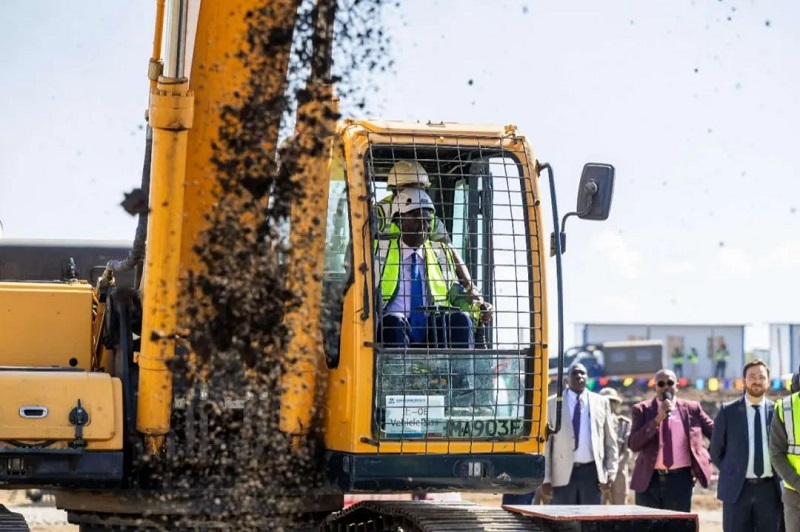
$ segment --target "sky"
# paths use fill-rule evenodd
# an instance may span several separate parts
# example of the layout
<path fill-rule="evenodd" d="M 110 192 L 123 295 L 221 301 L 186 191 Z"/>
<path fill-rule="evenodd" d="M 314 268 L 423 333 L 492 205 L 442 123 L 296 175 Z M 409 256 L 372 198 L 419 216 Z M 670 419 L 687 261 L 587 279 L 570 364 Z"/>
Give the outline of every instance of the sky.
<path fill-rule="evenodd" d="M 616 166 L 615 196 L 610 218 L 602 223 L 571 219 L 567 226 L 568 251 L 564 257 L 567 344 L 576 322 L 600 322 L 745 324 L 747 347 L 768 347 L 766 322 L 800 322 L 800 284 L 794 280 L 800 268 L 800 156 L 795 129 L 800 120 L 800 3 L 788 1 L 610 0 L 603 1 L 403 0 L 383 10 L 394 64 L 390 73 L 373 75 L 366 113 L 343 101 L 347 114 L 395 119 L 514 124 L 527 135 L 538 159 L 554 165 L 561 214 L 574 207 L 580 171 L 585 162 L 606 162 Z M 124 192 L 136 187 L 141 177 L 147 92 L 146 67 L 151 49 L 154 3 L 142 0 L 69 2 L 5 0 L 0 3 L 0 46 L 8 52 L 0 84 L 4 126 L 0 131 L 0 216 L 6 238 L 80 238 L 130 240 L 137 222 L 118 207 Z"/>

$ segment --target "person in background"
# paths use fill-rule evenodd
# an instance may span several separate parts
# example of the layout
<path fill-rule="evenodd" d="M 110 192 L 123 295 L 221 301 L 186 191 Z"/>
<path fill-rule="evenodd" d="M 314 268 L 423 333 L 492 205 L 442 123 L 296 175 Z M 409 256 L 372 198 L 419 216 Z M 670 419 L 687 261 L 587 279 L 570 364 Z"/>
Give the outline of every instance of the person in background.
<path fill-rule="evenodd" d="M 679 347 L 675 347 L 675 348 L 671 356 L 672 360 L 673 369 L 677 377 L 679 378 L 683 377 L 684 354 Z"/>
<path fill-rule="evenodd" d="M 698 377 L 697 370 L 697 365 L 699 360 L 699 356 L 697 350 L 693 347 L 691 347 L 687 357 L 689 365 L 691 368 L 691 378 L 695 379 Z"/>
<path fill-rule="evenodd" d="M 502 504 L 530 505 L 536 492 L 537 500 L 551 499 L 551 505 L 601 504 L 601 489 L 608 490 L 616 476 L 618 453 L 609 403 L 605 398 L 586 389 L 588 378 L 586 368 L 580 363 L 575 362 L 568 368 L 566 380 L 568 388 L 564 394 L 561 415 L 561 430 L 548 438 L 545 449 L 545 471 L 543 483 L 537 491 L 525 494 L 504 494 Z M 556 405 L 556 395 L 548 399 L 548 423 L 555 427 Z"/>
<path fill-rule="evenodd" d="M 716 378 L 723 379 L 725 375 L 726 365 L 730 358 L 730 355 L 728 351 L 725 343 L 721 343 L 718 349 L 715 354 L 716 365 L 714 374 Z"/>
<path fill-rule="evenodd" d="M 632 407 L 632 426 L 628 444 L 631 451 L 639 453 L 635 462 L 630 486 L 636 493 L 635 504 L 643 506 L 671 510 L 689 512 L 695 480 L 707 488 L 712 471 L 711 461 L 703 442 L 703 436 L 711 438 L 714 423 L 697 402 L 675 398 L 677 391 L 677 378 L 672 370 L 663 369 L 655 374 L 656 396 L 651 400 L 645 400 Z"/>
<path fill-rule="evenodd" d="M 782 479 L 782 493 L 783 511 L 785 530 L 789 532 L 800 530 L 800 373 L 795 373 L 792 379 L 790 395 L 775 402 L 775 414 L 772 418 L 769 436 L 769 451 L 772 468 Z"/>
<path fill-rule="evenodd" d="M 725 532 L 778 532 L 783 521 L 779 478 L 773 470 L 768 451 L 768 434 L 774 411 L 774 403 L 765 397 L 769 384 L 769 369 L 762 359 L 755 359 L 744 366 L 745 394 L 738 399 L 723 404 L 716 417 L 709 451 L 712 461 L 720 471 L 717 492 L 718 499 L 723 502 L 723 528 Z"/>
<path fill-rule="evenodd" d="M 611 504 L 622 505 L 626 504 L 628 491 L 631 452 L 627 444 L 631 428 L 631 420 L 621 415 L 622 400 L 615 389 L 607 387 L 600 390 L 599 394 L 607 398 L 610 406 L 618 448 L 618 464 L 617 473 L 610 490 L 604 490 L 602 494 L 602 504 Z"/>

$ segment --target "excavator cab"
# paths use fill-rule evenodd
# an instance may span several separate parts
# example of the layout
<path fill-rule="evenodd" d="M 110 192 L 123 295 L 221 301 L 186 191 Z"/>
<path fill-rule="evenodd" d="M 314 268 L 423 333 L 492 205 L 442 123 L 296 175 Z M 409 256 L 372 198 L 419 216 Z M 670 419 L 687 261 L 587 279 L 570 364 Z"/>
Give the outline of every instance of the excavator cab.
<path fill-rule="evenodd" d="M 386 122 L 346 121 L 341 125 L 332 150 L 328 211 L 322 320 L 328 375 L 324 433 L 329 480 L 343 491 L 475 490 L 498 491 L 531 490 L 543 479 L 544 405 L 546 398 L 546 337 L 544 267 L 535 161 L 524 137 L 512 127 Z M 435 209 L 424 264 L 439 286 L 427 289 L 427 339 L 402 346 L 387 340 L 387 316 L 394 313 L 386 281 L 397 269 L 401 237 L 392 203 L 400 191 L 388 182 L 398 162 L 421 170 L 430 186 L 423 186 Z M 470 342 L 454 341 L 455 315 L 468 316 Z M 491 320 L 480 319 L 491 308 Z"/>

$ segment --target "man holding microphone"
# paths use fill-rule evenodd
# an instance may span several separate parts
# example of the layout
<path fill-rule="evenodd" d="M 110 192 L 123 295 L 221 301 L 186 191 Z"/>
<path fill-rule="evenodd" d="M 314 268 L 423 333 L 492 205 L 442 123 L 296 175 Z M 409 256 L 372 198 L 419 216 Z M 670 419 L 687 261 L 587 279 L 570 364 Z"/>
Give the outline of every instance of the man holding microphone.
<path fill-rule="evenodd" d="M 697 402 L 676 399 L 677 379 L 674 371 L 663 369 L 654 375 L 656 396 L 651 400 L 645 400 L 633 406 L 631 434 L 628 441 L 629 448 L 638 454 L 632 475 L 631 488 L 636 492 L 635 503 L 640 506 L 687 512 L 691 511 L 691 499 L 695 481 L 699 481 L 703 487 L 707 487 L 712 471 L 711 461 L 702 437 L 711 438 L 714 423 Z"/>

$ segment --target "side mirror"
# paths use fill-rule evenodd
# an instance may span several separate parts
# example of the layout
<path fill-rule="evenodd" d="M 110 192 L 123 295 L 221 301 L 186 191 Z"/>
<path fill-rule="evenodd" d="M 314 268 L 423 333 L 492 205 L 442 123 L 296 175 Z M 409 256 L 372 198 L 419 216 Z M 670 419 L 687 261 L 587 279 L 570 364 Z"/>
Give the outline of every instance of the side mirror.
<path fill-rule="evenodd" d="M 577 203 L 577 214 L 579 218 L 587 220 L 604 220 L 608 218 L 613 196 L 614 175 L 615 171 L 612 165 L 597 163 L 587 163 L 583 169 L 579 187 Z"/>

